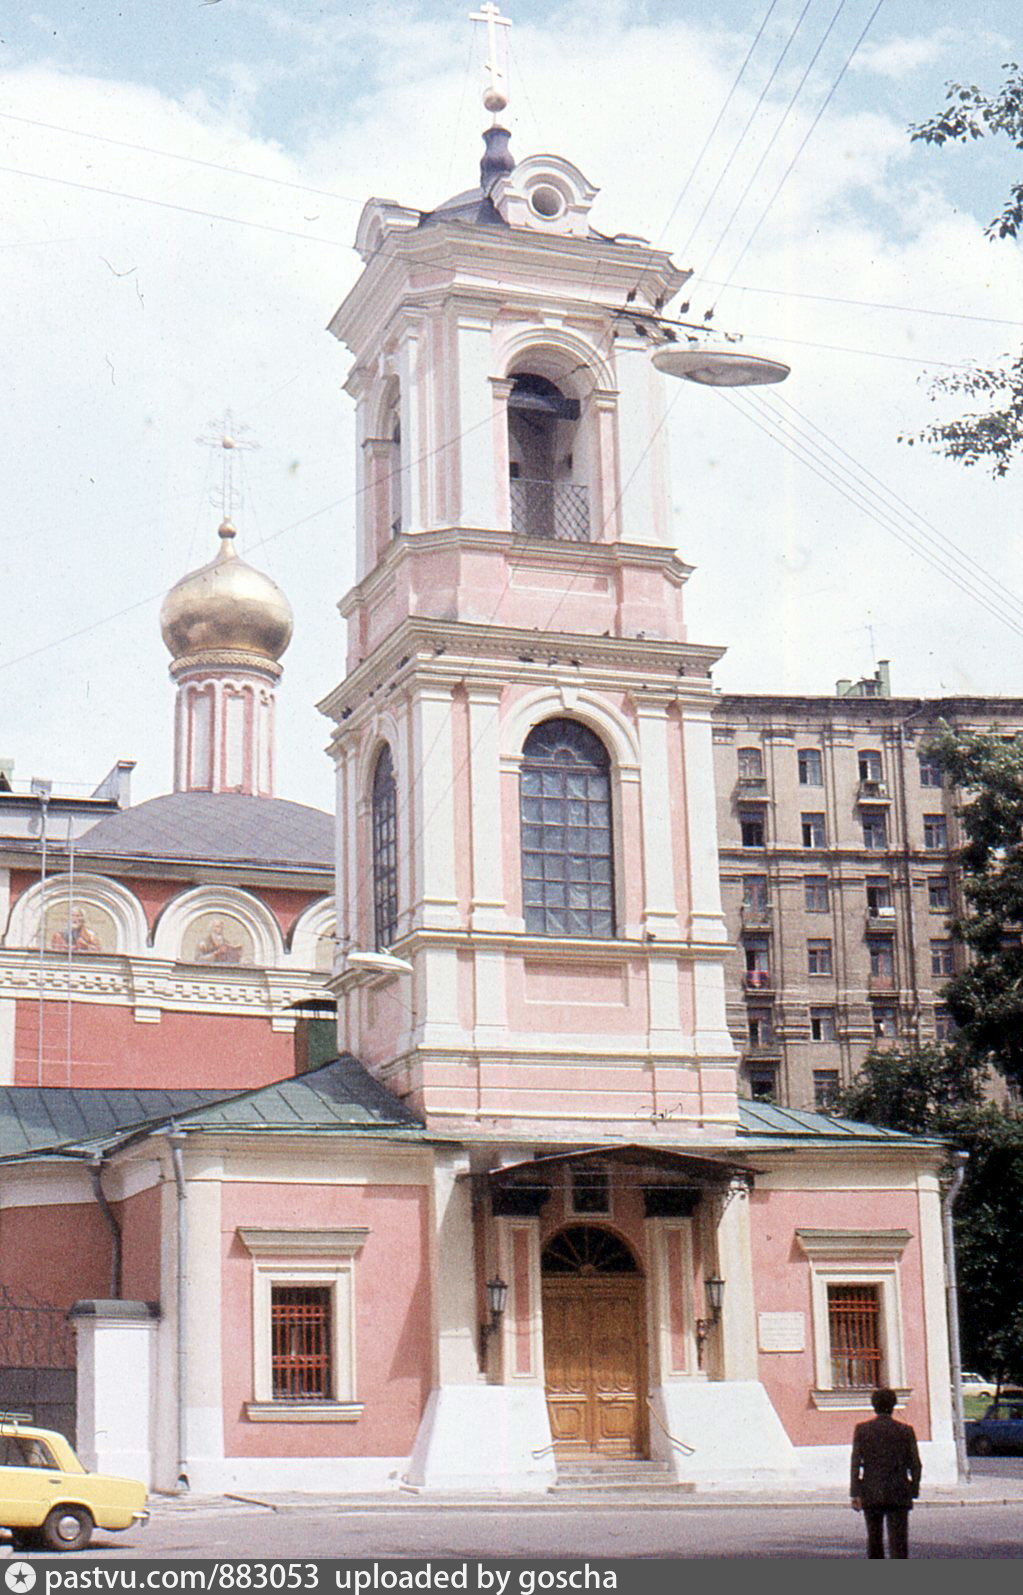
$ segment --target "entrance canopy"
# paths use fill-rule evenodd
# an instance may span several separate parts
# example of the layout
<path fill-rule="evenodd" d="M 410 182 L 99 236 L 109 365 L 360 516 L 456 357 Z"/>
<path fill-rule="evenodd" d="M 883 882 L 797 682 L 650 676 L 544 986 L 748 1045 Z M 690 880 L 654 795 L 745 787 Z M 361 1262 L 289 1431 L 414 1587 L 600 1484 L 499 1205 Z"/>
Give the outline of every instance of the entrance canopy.
<path fill-rule="evenodd" d="M 526 1216 L 540 1213 L 563 1169 L 574 1166 L 598 1165 L 603 1169 L 618 1168 L 620 1178 L 642 1189 L 647 1217 L 683 1216 L 692 1212 L 703 1195 L 725 1192 L 736 1183 L 751 1189 L 755 1172 L 747 1162 L 709 1157 L 675 1149 L 629 1144 L 612 1146 L 600 1145 L 541 1155 L 487 1171 L 484 1177 L 489 1187 L 495 1216 Z"/>

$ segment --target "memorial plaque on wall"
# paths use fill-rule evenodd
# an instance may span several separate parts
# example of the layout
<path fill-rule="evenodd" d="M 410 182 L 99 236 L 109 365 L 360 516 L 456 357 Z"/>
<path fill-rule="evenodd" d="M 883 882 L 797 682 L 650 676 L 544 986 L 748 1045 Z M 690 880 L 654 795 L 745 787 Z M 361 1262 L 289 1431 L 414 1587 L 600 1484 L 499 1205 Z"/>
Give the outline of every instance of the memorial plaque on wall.
<path fill-rule="evenodd" d="M 802 1352 L 805 1348 L 805 1315 L 801 1312 L 760 1312 L 758 1316 L 758 1339 L 760 1352 Z"/>

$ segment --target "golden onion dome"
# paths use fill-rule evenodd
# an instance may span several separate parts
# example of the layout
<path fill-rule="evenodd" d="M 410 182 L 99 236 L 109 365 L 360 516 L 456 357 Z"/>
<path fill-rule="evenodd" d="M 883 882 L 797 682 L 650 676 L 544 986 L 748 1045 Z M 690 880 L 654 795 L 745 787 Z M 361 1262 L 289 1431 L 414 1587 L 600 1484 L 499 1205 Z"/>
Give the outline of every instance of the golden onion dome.
<path fill-rule="evenodd" d="M 160 610 L 161 633 L 175 662 L 229 654 L 251 656 L 253 662 L 275 664 L 290 643 L 293 627 L 292 607 L 279 587 L 267 576 L 240 559 L 232 545 L 237 530 L 226 518 L 219 527 L 220 547 L 215 559 L 183 577 L 168 593 Z"/>

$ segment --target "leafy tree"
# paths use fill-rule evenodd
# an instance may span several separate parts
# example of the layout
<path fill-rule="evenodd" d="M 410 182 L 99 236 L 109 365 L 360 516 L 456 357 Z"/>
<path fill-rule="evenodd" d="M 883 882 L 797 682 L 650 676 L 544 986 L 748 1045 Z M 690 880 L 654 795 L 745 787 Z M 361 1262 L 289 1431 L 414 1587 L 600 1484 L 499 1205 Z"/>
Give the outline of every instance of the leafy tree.
<path fill-rule="evenodd" d="M 959 1030 L 958 1049 L 968 1048 L 978 1061 L 989 1061 L 1018 1089 L 1023 1083 L 1023 869 L 1023 742 L 993 733 L 957 733 L 945 726 L 928 741 L 926 752 L 940 763 L 951 783 L 968 794 L 960 810 L 965 842 L 959 853 L 966 909 L 953 926 L 954 935 L 970 950 L 970 962 L 945 986 L 942 996 Z"/>
<path fill-rule="evenodd" d="M 946 1137 L 950 1148 L 968 1153 L 965 1179 L 954 1209 L 962 1346 L 965 1363 L 1006 1382 L 1023 1382 L 1023 1199 L 1023 1116 L 1017 1110 L 981 1102 L 982 1064 L 954 1046 L 925 1046 L 869 1053 L 857 1080 L 841 1096 L 837 1109 L 848 1117 L 906 1132 Z"/>
<path fill-rule="evenodd" d="M 932 383 L 931 396 L 950 394 L 989 398 L 992 406 L 986 411 L 928 427 L 919 434 L 920 439 L 964 464 L 989 463 L 993 475 L 1004 476 L 1023 443 L 1023 354 L 1011 359 L 1007 354 L 1005 365 L 942 376 Z M 911 138 L 936 145 L 980 139 L 989 134 L 1006 136 L 1017 149 L 1023 150 L 1023 76 L 1017 63 L 1005 63 L 1006 79 L 995 95 L 988 95 L 975 85 L 947 84 L 945 108 L 929 121 L 910 127 Z M 1023 226 L 1023 181 L 1012 183 L 1007 201 L 985 230 L 990 239 L 1016 238 Z M 901 440 L 911 445 L 916 439 L 904 435 Z"/>

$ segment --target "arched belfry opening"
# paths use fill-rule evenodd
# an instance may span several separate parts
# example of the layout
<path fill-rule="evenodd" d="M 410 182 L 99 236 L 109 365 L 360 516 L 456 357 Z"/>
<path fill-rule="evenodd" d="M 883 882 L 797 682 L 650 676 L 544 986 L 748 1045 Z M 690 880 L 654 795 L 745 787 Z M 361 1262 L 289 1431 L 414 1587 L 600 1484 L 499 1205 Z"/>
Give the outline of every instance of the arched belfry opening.
<path fill-rule="evenodd" d="M 512 529 L 519 535 L 570 541 L 590 541 L 590 504 L 582 446 L 580 402 L 547 377 L 529 370 L 515 374 L 508 400 L 508 438 Z"/>
<path fill-rule="evenodd" d="M 541 1257 L 545 1382 L 549 1417 L 556 1454 L 562 1458 L 639 1458 L 648 1453 L 646 1321 L 643 1279 L 634 1252 L 614 1230 L 600 1225 L 572 1224 L 556 1232 L 545 1244 Z"/>

